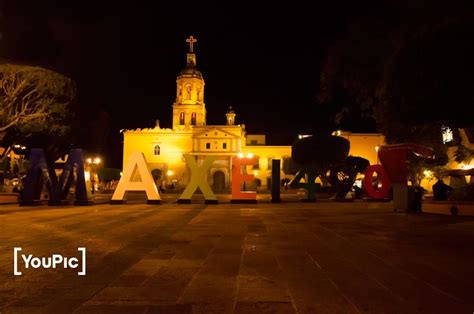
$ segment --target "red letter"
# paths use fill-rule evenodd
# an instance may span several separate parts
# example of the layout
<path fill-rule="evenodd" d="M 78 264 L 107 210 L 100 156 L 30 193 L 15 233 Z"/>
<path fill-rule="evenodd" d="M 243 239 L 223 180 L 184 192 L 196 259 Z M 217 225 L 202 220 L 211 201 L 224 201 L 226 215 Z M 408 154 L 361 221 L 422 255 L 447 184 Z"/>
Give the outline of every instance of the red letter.
<path fill-rule="evenodd" d="M 370 165 L 366 170 L 364 176 L 363 183 L 363 187 L 369 197 L 375 199 L 381 199 L 388 198 L 391 185 L 390 181 L 382 165 Z M 372 182 L 373 172 L 377 173 L 378 178 L 382 183 L 382 187 L 379 189 L 375 189 Z"/>
<path fill-rule="evenodd" d="M 428 157 L 433 157 L 433 150 L 428 147 L 416 144 L 398 144 L 382 146 L 378 153 L 380 161 L 389 177 L 392 183 L 398 183 L 405 184 L 407 183 L 408 171 L 406 160 L 407 154 L 411 152 L 416 154 L 417 156 Z"/>
<path fill-rule="evenodd" d="M 256 200 L 256 192 L 252 191 L 240 191 L 240 185 L 242 182 L 246 182 L 250 183 L 253 182 L 254 176 L 253 174 L 247 175 L 242 174 L 241 166 L 250 165 L 258 165 L 258 157 L 247 158 L 243 158 L 233 157 L 232 160 L 232 200 Z"/>

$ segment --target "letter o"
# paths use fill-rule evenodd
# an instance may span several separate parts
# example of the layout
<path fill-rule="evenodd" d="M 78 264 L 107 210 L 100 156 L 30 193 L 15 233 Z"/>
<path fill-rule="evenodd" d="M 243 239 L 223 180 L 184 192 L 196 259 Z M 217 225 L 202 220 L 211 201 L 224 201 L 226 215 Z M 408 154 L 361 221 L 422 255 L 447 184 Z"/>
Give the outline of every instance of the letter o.
<path fill-rule="evenodd" d="M 388 197 L 391 185 L 390 180 L 385 170 L 382 165 L 376 164 L 378 165 L 371 165 L 366 169 L 364 177 L 362 184 L 365 191 L 370 198 L 377 199 L 382 199 Z M 379 189 L 375 189 L 372 184 L 372 178 L 374 173 L 377 173 L 378 178 L 382 183 L 382 187 Z"/>
<path fill-rule="evenodd" d="M 32 258 L 31 262 L 31 266 L 34 268 L 39 268 L 41 265 L 41 260 L 37 257 L 33 257 L 35 258 Z"/>

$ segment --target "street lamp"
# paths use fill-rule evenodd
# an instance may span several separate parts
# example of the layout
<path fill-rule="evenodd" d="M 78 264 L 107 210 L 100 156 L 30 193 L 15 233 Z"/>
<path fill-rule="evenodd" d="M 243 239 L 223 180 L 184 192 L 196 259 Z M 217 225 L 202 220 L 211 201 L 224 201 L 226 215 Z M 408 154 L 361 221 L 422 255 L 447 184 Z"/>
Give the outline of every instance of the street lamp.
<path fill-rule="evenodd" d="M 172 178 L 173 174 L 174 176 L 174 171 L 172 170 L 168 170 L 167 173 L 168 181 L 171 185 L 174 190 L 175 186 L 173 179 L 172 181 Z"/>
<path fill-rule="evenodd" d="M 95 190 L 95 184 L 96 180 L 95 179 L 96 175 L 96 171 L 98 166 L 101 162 L 101 158 L 100 157 L 96 157 L 92 158 L 90 157 L 86 160 L 89 166 L 90 170 L 90 174 L 91 190 L 92 194 L 94 194 Z"/>

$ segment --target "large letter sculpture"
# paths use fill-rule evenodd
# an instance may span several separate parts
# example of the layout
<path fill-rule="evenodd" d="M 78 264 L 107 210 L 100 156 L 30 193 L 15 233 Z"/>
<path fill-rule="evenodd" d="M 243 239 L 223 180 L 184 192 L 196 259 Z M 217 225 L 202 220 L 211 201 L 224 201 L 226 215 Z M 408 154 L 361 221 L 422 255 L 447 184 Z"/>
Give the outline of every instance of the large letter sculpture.
<path fill-rule="evenodd" d="M 134 152 L 130 156 L 126 167 L 110 202 L 110 204 L 123 204 L 125 200 L 124 198 L 126 191 L 145 191 L 147 196 L 147 204 L 161 204 L 161 199 L 157 187 L 147 166 L 144 154 L 140 152 Z M 132 181 L 135 168 L 141 177 L 141 181 L 137 182 Z"/>
<path fill-rule="evenodd" d="M 184 155 L 185 160 L 187 165 L 191 171 L 191 180 L 179 198 L 177 203 L 191 203 L 191 198 L 197 189 L 199 187 L 204 196 L 206 204 L 218 204 L 217 198 L 211 189 L 208 183 L 207 178 L 208 171 L 212 165 L 214 158 L 213 156 L 206 156 L 203 163 L 199 168 L 194 157 L 190 155 Z"/>
<path fill-rule="evenodd" d="M 295 189 L 300 188 L 304 188 L 306 191 L 306 198 L 301 200 L 304 202 L 313 202 L 317 199 L 315 194 L 320 185 L 315 182 L 317 176 L 316 172 L 313 167 L 309 166 L 305 166 L 300 170 L 298 171 L 293 179 L 289 183 L 290 188 Z M 300 183 L 301 178 L 305 178 L 305 183 Z"/>
<path fill-rule="evenodd" d="M 242 182 L 247 183 L 252 183 L 254 179 L 254 174 L 242 174 L 242 166 L 253 165 L 258 165 L 258 156 L 253 156 L 255 157 L 248 158 L 232 157 L 232 196 L 231 203 L 256 203 L 256 191 L 242 191 L 240 186 Z"/>
<path fill-rule="evenodd" d="M 378 191 L 374 190 L 371 183 L 371 180 L 375 165 L 369 166 L 366 171 L 363 185 L 369 197 L 376 199 L 381 199 L 389 196 L 389 191 L 386 187 L 391 183 L 393 188 L 393 192 L 394 210 L 405 210 L 409 209 L 409 201 L 407 181 L 408 177 L 407 157 L 408 153 L 413 153 L 418 156 L 432 158 L 433 156 L 433 150 L 428 147 L 416 144 L 409 143 L 407 144 L 398 144 L 382 146 L 378 152 L 378 156 L 383 167 L 379 166 L 378 170 L 374 171 L 378 173 L 382 180 L 382 188 Z M 383 178 L 388 176 L 389 180 Z"/>
<path fill-rule="evenodd" d="M 52 206 L 63 205 L 67 203 L 67 196 L 72 185 L 75 181 L 75 200 L 74 205 L 90 205 L 93 203 L 87 190 L 84 173 L 83 149 L 74 149 L 70 150 L 68 158 L 66 162 L 62 173 L 58 181 L 53 164 L 47 162 L 43 149 L 32 149 L 30 155 L 30 165 L 27 173 L 24 192 L 23 190 L 20 206 L 29 206 L 41 204 L 40 198 L 43 185 L 46 185 L 49 195 L 48 205 Z"/>
<path fill-rule="evenodd" d="M 377 199 L 383 199 L 389 196 L 391 186 L 391 182 L 389 178 L 382 165 L 370 165 L 366 170 L 364 175 L 363 184 L 364 189 L 366 193 L 370 198 Z M 377 180 L 382 184 L 381 188 L 378 188 L 378 181 L 375 187 L 373 181 L 373 175 L 375 172 L 377 175 Z"/>
<path fill-rule="evenodd" d="M 274 203 L 279 203 L 281 202 L 280 193 L 280 160 L 278 159 L 273 159 L 272 162 L 272 173 L 271 198 L 271 202 Z"/>

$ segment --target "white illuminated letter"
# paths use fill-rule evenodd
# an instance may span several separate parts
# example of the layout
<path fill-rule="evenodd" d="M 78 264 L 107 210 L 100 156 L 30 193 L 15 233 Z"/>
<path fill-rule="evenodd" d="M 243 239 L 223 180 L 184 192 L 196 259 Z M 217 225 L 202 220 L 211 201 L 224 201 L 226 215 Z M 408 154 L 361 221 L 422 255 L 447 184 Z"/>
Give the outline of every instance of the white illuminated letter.
<path fill-rule="evenodd" d="M 128 163 L 123 172 L 123 174 L 112 197 L 112 201 L 123 201 L 126 191 L 145 191 L 148 199 L 148 201 L 160 201 L 161 199 L 158 190 L 151 174 L 147 166 L 144 154 L 140 152 L 135 152 L 131 154 Z M 136 168 L 141 178 L 140 182 L 131 182 L 135 167 Z"/>

